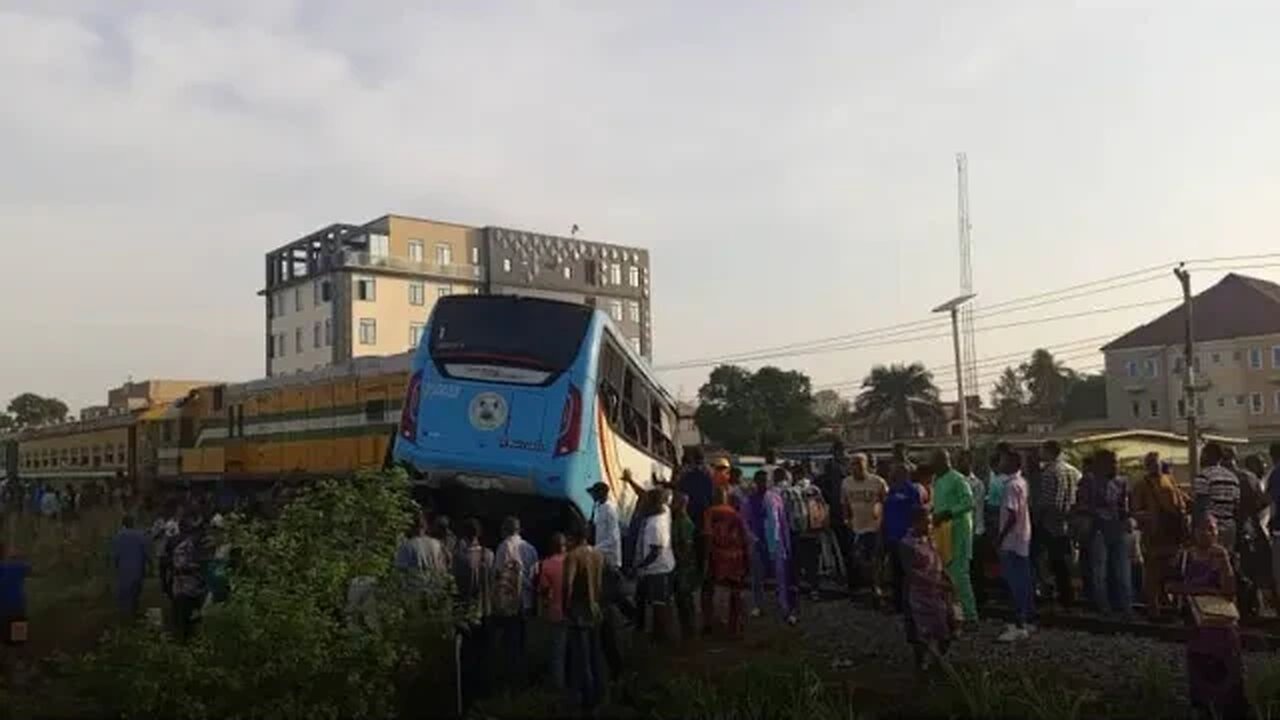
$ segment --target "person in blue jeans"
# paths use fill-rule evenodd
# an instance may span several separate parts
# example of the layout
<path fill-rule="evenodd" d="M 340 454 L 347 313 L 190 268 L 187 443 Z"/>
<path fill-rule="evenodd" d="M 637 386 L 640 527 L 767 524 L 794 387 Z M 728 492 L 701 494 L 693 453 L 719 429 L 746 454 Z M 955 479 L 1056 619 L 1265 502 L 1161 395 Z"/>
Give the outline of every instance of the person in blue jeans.
<path fill-rule="evenodd" d="M 1000 508 L 999 523 L 1000 529 L 996 544 L 999 551 L 1000 570 L 1008 586 L 1015 613 L 1015 619 L 996 640 L 1000 642 L 1011 643 L 1029 638 L 1031 620 L 1034 610 L 1034 594 L 1030 561 L 1031 526 L 1028 484 L 1021 474 L 1022 458 L 1015 450 L 1005 449 L 1000 457 L 1000 470 L 1006 478 Z"/>
<path fill-rule="evenodd" d="M 1117 614 L 1128 618 L 1132 613 L 1132 571 L 1128 540 L 1130 512 L 1128 479 L 1118 473 L 1116 454 L 1112 451 L 1102 450 L 1094 454 L 1091 474 L 1082 481 L 1078 504 L 1091 520 L 1088 557 L 1090 564 L 1091 588 L 1093 601 L 1098 611 L 1105 614 Z"/>

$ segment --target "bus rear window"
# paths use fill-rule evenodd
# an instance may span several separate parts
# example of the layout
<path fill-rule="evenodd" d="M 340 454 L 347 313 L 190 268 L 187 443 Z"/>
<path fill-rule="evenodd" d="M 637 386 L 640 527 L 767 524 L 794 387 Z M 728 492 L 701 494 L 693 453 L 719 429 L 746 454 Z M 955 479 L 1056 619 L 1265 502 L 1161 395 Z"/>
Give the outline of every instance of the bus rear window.
<path fill-rule="evenodd" d="M 433 312 L 429 352 L 436 363 L 510 367 L 557 374 L 567 369 L 577 356 L 591 317 L 591 308 L 574 304 L 508 296 L 452 296 L 440 300 Z"/>

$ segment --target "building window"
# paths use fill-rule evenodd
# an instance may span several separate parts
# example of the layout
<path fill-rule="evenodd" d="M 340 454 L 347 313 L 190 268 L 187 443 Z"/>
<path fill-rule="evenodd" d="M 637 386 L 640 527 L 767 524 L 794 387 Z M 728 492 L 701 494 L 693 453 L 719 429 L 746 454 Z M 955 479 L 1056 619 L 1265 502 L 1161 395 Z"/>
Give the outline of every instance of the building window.
<path fill-rule="evenodd" d="M 1147 359 L 1143 361 L 1143 373 L 1145 377 L 1153 378 L 1158 376 L 1158 362 L 1154 359 Z"/>
<path fill-rule="evenodd" d="M 276 294 L 273 298 L 275 306 L 274 316 L 279 317 L 285 315 L 285 300 L 284 293 L 282 292 Z"/>
<path fill-rule="evenodd" d="M 447 266 L 452 264 L 452 249 L 451 245 L 444 243 L 438 243 L 435 248 L 436 264 L 442 266 Z"/>
<path fill-rule="evenodd" d="M 512 271 L 512 263 L 510 258 L 504 258 L 502 261 L 502 268 L 504 272 L 509 273 Z"/>
<path fill-rule="evenodd" d="M 1242 407 L 1245 402 L 1245 395 L 1236 395 L 1234 401 L 1236 407 Z"/>
<path fill-rule="evenodd" d="M 421 306 L 425 304 L 424 295 L 424 286 L 422 282 L 410 282 L 408 286 L 408 294 L 409 304 L 415 306 Z"/>
<path fill-rule="evenodd" d="M 443 285 L 438 287 L 437 292 L 437 298 L 443 298 L 453 293 L 453 289 L 451 285 Z"/>
<path fill-rule="evenodd" d="M 276 356 L 282 358 L 286 356 L 286 337 L 284 333 L 280 333 L 275 336 L 277 349 L 276 350 Z"/>
<path fill-rule="evenodd" d="M 622 267 L 620 263 L 615 263 L 609 266 L 610 276 L 610 283 L 613 285 L 618 286 L 622 284 Z"/>
<path fill-rule="evenodd" d="M 1264 413 L 1265 407 L 1263 396 L 1261 393 L 1255 392 L 1250 394 L 1249 398 L 1250 410 L 1251 414 L 1258 415 Z"/>
<path fill-rule="evenodd" d="M 1174 374 L 1180 374 L 1183 372 L 1185 363 L 1184 358 L 1180 355 L 1173 357 L 1172 370 L 1170 371 Z"/>
<path fill-rule="evenodd" d="M 1280 390 L 1276 390 L 1274 398 L 1274 412 L 1280 413 Z"/>
<path fill-rule="evenodd" d="M 1149 412 L 1151 418 L 1159 418 L 1160 416 L 1159 401 L 1154 399 L 1149 401 Z"/>
<path fill-rule="evenodd" d="M 1250 348 L 1249 353 L 1249 363 L 1251 369 L 1261 369 L 1263 365 L 1262 352 L 1261 348 Z"/>
<path fill-rule="evenodd" d="M 1194 355 L 1192 359 L 1192 366 L 1193 370 L 1196 374 L 1200 374 L 1202 368 L 1201 359 L 1199 355 Z"/>
<path fill-rule="evenodd" d="M 1219 396 L 1216 403 L 1218 408 L 1225 408 L 1226 404 L 1226 396 Z"/>
<path fill-rule="evenodd" d="M 376 301 L 376 283 L 375 278 L 366 276 L 356 277 L 356 299 L 363 301 Z"/>
<path fill-rule="evenodd" d="M 1280 345 L 1272 346 L 1272 369 L 1280 369 Z"/>
<path fill-rule="evenodd" d="M 417 263 L 423 262 L 424 256 L 424 241 L 417 239 L 410 239 L 408 242 L 408 256 L 410 261 Z"/>
<path fill-rule="evenodd" d="M 361 318 L 359 324 L 359 343 L 365 345 L 373 345 L 377 343 L 376 334 L 376 320 L 371 318 Z"/>
<path fill-rule="evenodd" d="M 389 243 L 388 236 L 380 234 L 369 234 L 369 255 L 374 258 L 383 258 L 388 256 L 389 252 Z"/>
<path fill-rule="evenodd" d="M 320 321 L 316 321 L 313 326 L 313 348 L 320 348 L 322 345 L 322 325 Z"/>
<path fill-rule="evenodd" d="M 627 301 L 627 314 L 628 318 L 631 322 L 640 323 L 640 307 L 638 302 L 634 301 Z"/>
<path fill-rule="evenodd" d="M 1187 408 L 1185 398 L 1181 398 L 1177 400 L 1176 407 L 1177 418 L 1186 418 L 1186 410 Z"/>
<path fill-rule="evenodd" d="M 1138 377 L 1138 366 L 1136 361 L 1130 360 L 1125 363 L 1126 372 L 1127 376 L 1132 377 Z"/>
<path fill-rule="evenodd" d="M 474 246 L 470 248 L 470 257 L 472 265 L 480 265 L 480 250 L 478 246 Z"/>
<path fill-rule="evenodd" d="M 609 303 L 609 315 L 616 321 L 621 321 L 623 318 L 623 311 L 622 302 L 618 300 L 611 300 Z"/>
<path fill-rule="evenodd" d="M 565 280 L 572 280 L 573 274 L 572 266 L 566 265 L 562 269 L 562 274 Z"/>
<path fill-rule="evenodd" d="M 321 281 L 321 301 L 325 303 L 329 302 L 332 298 L 332 288 L 331 283 L 327 280 Z"/>
<path fill-rule="evenodd" d="M 425 325 L 421 323 L 411 323 L 409 330 L 409 345 L 411 348 L 415 348 L 419 345 Z"/>
<path fill-rule="evenodd" d="M 304 336 L 303 329 L 300 327 L 295 329 L 295 353 L 302 353 L 304 346 Z"/>
<path fill-rule="evenodd" d="M 325 319 L 324 324 L 324 346 L 331 347 L 333 343 L 332 328 L 331 319 Z"/>
<path fill-rule="evenodd" d="M 629 267 L 629 282 L 632 287 L 639 287 L 640 283 L 640 267 L 633 265 Z"/>
<path fill-rule="evenodd" d="M 1235 350 L 1232 354 L 1232 358 L 1234 363 L 1238 364 L 1242 361 L 1242 354 L 1240 350 Z"/>
<path fill-rule="evenodd" d="M 636 353 L 641 353 L 641 345 L 640 338 L 636 337 L 628 338 L 631 346 Z"/>
<path fill-rule="evenodd" d="M 303 310 L 303 295 L 301 286 L 294 287 L 294 303 L 295 311 L 300 312 Z"/>
<path fill-rule="evenodd" d="M 1196 402 L 1196 412 L 1198 416 L 1203 416 L 1205 413 L 1205 402 L 1203 397 L 1197 397 Z"/>

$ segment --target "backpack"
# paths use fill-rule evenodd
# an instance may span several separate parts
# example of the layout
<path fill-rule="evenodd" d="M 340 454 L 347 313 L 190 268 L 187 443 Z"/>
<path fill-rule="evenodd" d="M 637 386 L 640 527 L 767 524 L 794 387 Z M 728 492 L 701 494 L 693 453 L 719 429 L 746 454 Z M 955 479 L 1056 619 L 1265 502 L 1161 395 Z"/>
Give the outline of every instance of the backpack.
<path fill-rule="evenodd" d="M 519 616 L 523 608 L 523 587 L 524 567 L 517 548 L 514 544 L 509 544 L 502 561 L 496 571 L 493 595 L 493 610 L 495 614 L 503 616 Z"/>
<path fill-rule="evenodd" d="M 790 531 L 794 533 L 806 532 L 809 528 L 809 521 L 804 491 L 794 485 L 788 485 L 779 489 L 782 499 Z"/>
<path fill-rule="evenodd" d="M 810 484 L 803 492 L 806 520 L 806 529 L 810 531 L 828 530 L 830 524 L 829 507 L 820 488 Z"/>

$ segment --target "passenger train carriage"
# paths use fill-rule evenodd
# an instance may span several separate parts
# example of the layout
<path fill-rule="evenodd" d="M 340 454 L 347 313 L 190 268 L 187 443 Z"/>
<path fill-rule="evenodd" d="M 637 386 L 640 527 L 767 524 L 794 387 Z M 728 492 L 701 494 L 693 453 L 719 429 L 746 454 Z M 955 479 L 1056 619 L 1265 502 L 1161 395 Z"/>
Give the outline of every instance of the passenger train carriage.
<path fill-rule="evenodd" d="M 572 516 L 589 520 L 593 506 L 587 489 L 599 481 L 607 483 L 625 521 L 633 511 L 640 491 L 670 479 L 675 459 L 673 437 L 676 421 L 674 402 L 604 313 L 588 306 L 536 298 L 496 296 L 451 296 L 438 302 L 414 357 L 393 454 L 394 460 L 410 469 L 442 509 L 454 516 L 516 514 L 531 526 L 528 535 L 543 535 Z"/>

